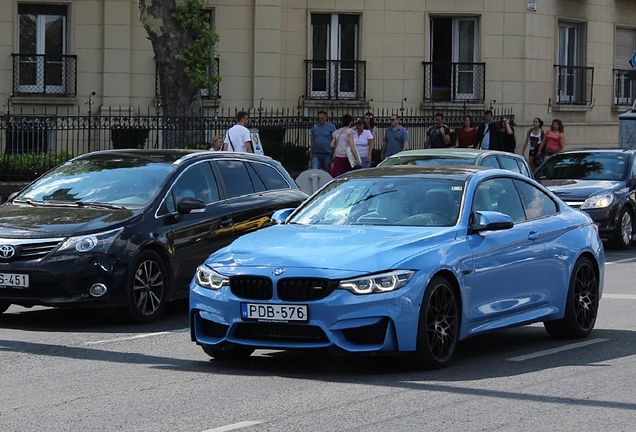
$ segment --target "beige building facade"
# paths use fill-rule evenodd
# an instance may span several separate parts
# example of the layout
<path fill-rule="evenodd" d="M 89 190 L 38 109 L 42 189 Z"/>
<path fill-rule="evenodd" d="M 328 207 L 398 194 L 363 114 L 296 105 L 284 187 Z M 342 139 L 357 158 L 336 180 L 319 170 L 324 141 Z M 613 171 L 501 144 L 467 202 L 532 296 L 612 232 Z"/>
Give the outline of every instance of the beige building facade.
<path fill-rule="evenodd" d="M 429 116 L 431 111 L 451 111 L 468 106 L 476 111 L 492 107 L 510 109 L 516 117 L 518 143 L 534 117 L 541 117 L 547 125 L 555 117 L 565 122 L 568 147 L 613 146 L 618 145 L 618 115 L 631 107 L 635 93 L 629 60 L 636 49 L 636 2 L 628 0 L 203 0 L 219 35 L 217 71 L 223 79 L 216 88 L 201 90 L 204 106 L 223 108 L 302 108 L 305 113 L 321 108 L 392 110 L 406 108 Z M 69 108 L 79 111 L 157 106 L 158 94 L 154 53 L 140 20 L 137 0 L 0 0 L 0 85 L 3 110 L 40 112 Z"/>

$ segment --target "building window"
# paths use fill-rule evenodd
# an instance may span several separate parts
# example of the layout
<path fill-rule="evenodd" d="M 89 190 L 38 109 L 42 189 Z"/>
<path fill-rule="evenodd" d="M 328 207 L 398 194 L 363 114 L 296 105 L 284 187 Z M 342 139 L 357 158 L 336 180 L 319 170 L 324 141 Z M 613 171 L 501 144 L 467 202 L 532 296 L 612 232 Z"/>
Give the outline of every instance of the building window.
<path fill-rule="evenodd" d="M 557 103 L 562 104 L 591 104 L 592 98 L 593 68 L 584 67 L 583 51 L 581 42 L 583 39 L 582 34 L 584 29 L 581 24 L 573 23 L 560 22 L 558 29 L 558 56 L 556 68 L 557 78 Z"/>
<path fill-rule="evenodd" d="M 479 58 L 478 45 L 479 38 L 478 19 L 474 17 L 433 17 L 430 23 L 430 62 L 425 62 L 425 91 L 424 100 L 459 101 L 466 101 L 483 102 L 483 98 L 485 78 L 485 65 L 477 62 Z"/>
<path fill-rule="evenodd" d="M 70 95 L 75 96 L 76 56 L 67 56 L 67 6 L 57 5 L 18 4 L 19 22 L 19 53 L 14 55 L 14 93 L 19 94 Z"/>
<path fill-rule="evenodd" d="M 339 14 L 311 14 L 311 58 L 308 62 L 308 97 L 312 99 L 364 99 L 365 94 L 365 63 L 358 60 L 359 48 L 359 15 Z"/>
<path fill-rule="evenodd" d="M 636 29 L 617 28 L 615 38 L 614 63 L 614 105 L 632 105 L 635 95 L 635 83 L 634 79 L 636 74 L 635 65 L 631 65 L 630 62 L 632 55 L 636 49 Z"/>

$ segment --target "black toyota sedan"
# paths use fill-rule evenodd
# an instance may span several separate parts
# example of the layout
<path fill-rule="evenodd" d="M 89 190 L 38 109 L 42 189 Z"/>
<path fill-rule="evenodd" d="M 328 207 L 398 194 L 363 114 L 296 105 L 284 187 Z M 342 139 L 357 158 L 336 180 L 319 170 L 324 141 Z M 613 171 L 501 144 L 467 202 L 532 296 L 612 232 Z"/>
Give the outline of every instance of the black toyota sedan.
<path fill-rule="evenodd" d="M 602 238 L 609 240 L 610 245 L 620 249 L 626 249 L 630 247 L 634 230 L 636 202 L 635 198 L 636 180 L 636 151 L 631 149 L 587 149 L 568 151 L 556 154 L 539 167 L 535 174 L 535 178 L 571 206 L 586 212 L 592 217 L 599 229 L 599 233 Z"/>
<path fill-rule="evenodd" d="M 0 314 L 13 304 L 29 307 L 35 305 L 58 306 L 117 307 L 131 322 L 144 323 L 158 319 L 167 301 L 188 297 L 188 286 L 198 265 L 212 252 L 227 245 L 240 235 L 270 225 L 271 215 L 278 209 L 299 205 L 307 197 L 278 162 L 268 157 L 249 154 L 184 150 L 119 150 L 94 152 L 77 157 L 55 168 L 28 186 L 0 207 Z"/>

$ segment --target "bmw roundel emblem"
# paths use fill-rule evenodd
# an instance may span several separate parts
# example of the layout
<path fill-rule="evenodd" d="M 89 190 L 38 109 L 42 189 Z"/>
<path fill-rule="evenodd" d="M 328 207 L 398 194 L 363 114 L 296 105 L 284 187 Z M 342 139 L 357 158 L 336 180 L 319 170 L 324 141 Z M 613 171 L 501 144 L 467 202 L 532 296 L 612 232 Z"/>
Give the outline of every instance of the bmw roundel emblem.
<path fill-rule="evenodd" d="M 276 268 L 273 273 L 275 277 L 276 276 L 279 276 L 285 273 L 285 269 L 281 268 Z"/>
<path fill-rule="evenodd" d="M 9 245 L 0 245 L 0 258 L 10 258 L 14 256 L 15 254 L 15 249 L 13 246 Z"/>

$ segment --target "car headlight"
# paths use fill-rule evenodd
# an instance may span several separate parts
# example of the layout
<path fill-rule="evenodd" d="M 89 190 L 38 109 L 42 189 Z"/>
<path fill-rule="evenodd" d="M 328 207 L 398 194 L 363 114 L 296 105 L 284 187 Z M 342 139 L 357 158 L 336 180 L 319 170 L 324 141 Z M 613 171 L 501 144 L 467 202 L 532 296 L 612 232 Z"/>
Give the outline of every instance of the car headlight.
<path fill-rule="evenodd" d="M 113 242 L 124 228 L 118 228 L 116 229 L 100 233 L 76 236 L 69 237 L 64 241 L 55 253 L 59 254 L 79 252 L 81 253 L 88 252 L 99 252 L 106 253 Z"/>
<path fill-rule="evenodd" d="M 229 286 L 229 277 L 220 274 L 213 270 L 205 264 L 201 264 L 196 270 L 195 277 L 197 284 L 204 288 L 215 290 L 222 288 L 224 286 Z"/>
<path fill-rule="evenodd" d="M 587 199 L 580 208 L 581 210 L 588 209 L 598 209 L 605 208 L 611 205 L 614 200 L 614 193 L 606 193 L 592 196 Z"/>
<path fill-rule="evenodd" d="M 396 290 L 407 284 L 416 272 L 408 270 L 396 270 L 389 272 L 365 276 L 351 279 L 343 280 L 339 283 L 339 288 L 347 290 L 355 294 L 364 294 L 383 293 Z"/>

